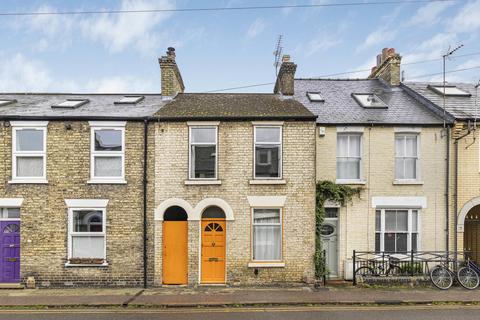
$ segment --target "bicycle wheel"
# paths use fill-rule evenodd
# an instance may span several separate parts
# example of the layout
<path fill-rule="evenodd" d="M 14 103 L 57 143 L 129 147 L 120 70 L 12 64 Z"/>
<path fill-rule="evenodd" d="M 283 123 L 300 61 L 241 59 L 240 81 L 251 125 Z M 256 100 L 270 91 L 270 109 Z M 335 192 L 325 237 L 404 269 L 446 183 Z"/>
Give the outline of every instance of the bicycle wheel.
<path fill-rule="evenodd" d="M 463 267 L 458 270 L 457 275 L 458 280 L 461 285 L 465 288 L 471 290 L 476 289 L 479 285 L 480 281 L 479 276 L 474 270 L 468 267 Z"/>
<path fill-rule="evenodd" d="M 445 267 L 440 265 L 433 268 L 430 273 L 430 278 L 433 284 L 438 288 L 442 290 L 446 290 L 450 288 L 452 286 L 453 282 L 453 278 L 452 273 Z"/>
<path fill-rule="evenodd" d="M 371 267 L 363 266 L 364 267 L 359 267 L 359 268 L 355 270 L 355 276 L 354 274 L 357 283 L 362 282 L 365 278 L 366 277 L 370 277 L 375 275 L 375 273 L 373 269 Z"/>
<path fill-rule="evenodd" d="M 403 271 L 401 267 L 396 265 L 392 265 L 387 271 L 386 275 L 389 276 L 401 276 L 403 273 Z"/>

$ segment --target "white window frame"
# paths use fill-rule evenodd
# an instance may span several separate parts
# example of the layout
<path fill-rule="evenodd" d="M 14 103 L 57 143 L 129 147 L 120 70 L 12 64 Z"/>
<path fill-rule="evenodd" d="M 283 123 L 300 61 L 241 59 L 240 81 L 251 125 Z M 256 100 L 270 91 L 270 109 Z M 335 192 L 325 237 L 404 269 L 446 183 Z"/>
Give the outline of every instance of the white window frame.
<path fill-rule="evenodd" d="M 251 253 L 250 257 L 252 262 L 257 263 L 283 262 L 283 255 L 284 257 L 283 248 L 283 207 L 252 207 L 251 210 Z M 279 260 L 264 260 L 254 259 L 254 228 L 256 225 L 265 226 L 280 226 L 280 255 L 281 255 Z M 278 223 L 255 223 L 254 221 L 255 209 L 261 209 L 278 210 L 279 214 L 280 222 Z"/>
<path fill-rule="evenodd" d="M 189 156 L 188 169 L 188 174 L 189 180 L 204 181 L 211 181 L 218 180 L 218 157 L 219 153 L 218 136 L 218 123 L 188 123 L 189 133 L 188 152 Z M 192 130 L 197 128 L 208 129 L 215 129 L 215 173 L 214 177 L 210 178 L 195 178 L 194 173 L 194 163 L 192 160 L 192 145 L 212 146 L 213 144 L 209 142 L 207 143 L 201 142 L 203 143 L 193 143 L 192 136 Z"/>
<path fill-rule="evenodd" d="M 399 181 L 403 182 L 408 181 L 416 182 L 421 180 L 421 167 L 420 144 L 420 132 L 396 132 L 394 140 L 395 152 L 395 159 L 394 170 L 395 178 L 394 176 L 395 181 Z M 416 149 L 417 153 L 416 160 L 416 170 L 415 174 L 417 176 L 413 179 L 401 179 L 397 178 L 396 166 L 396 162 L 397 158 L 402 158 L 404 159 L 412 157 L 399 157 L 397 154 L 396 144 L 397 136 L 403 136 L 403 142 L 404 154 L 406 154 L 406 149 L 405 151 L 406 145 L 405 140 L 407 136 L 416 136 Z M 404 172 L 405 170 L 405 160 L 404 163 Z"/>
<path fill-rule="evenodd" d="M 359 178 L 354 178 L 340 179 L 336 178 L 336 183 L 345 184 L 352 183 L 356 183 L 363 182 L 363 131 L 352 130 L 348 130 L 340 131 L 337 130 L 336 143 L 336 176 L 338 176 L 338 158 L 359 158 Z M 350 136 L 360 136 L 359 157 L 353 157 L 348 154 L 347 156 L 338 156 L 338 152 L 337 148 L 338 142 L 338 136 L 348 136 L 348 144 L 347 149 L 349 154 L 350 151 Z"/>
<path fill-rule="evenodd" d="M 283 125 L 257 124 L 254 127 L 254 135 L 253 158 L 253 176 L 254 180 L 283 180 Z M 256 177 L 256 148 L 257 144 L 262 145 L 270 145 L 274 146 L 279 145 L 279 161 L 278 165 L 279 177 Z M 256 138 L 256 134 L 257 128 L 277 128 L 281 131 L 279 135 L 280 139 L 279 142 L 257 142 Z M 270 157 L 270 163 L 272 160 L 270 155 Z"/>
<path fill-rule="evenodd" d="M 407 226 L 407 232 L 402 232 L 407 234 L 407 252 L 411 252 L 412 248 L 412 232 L 417 234 L 417 251 L 421 251 L 421 210 L 418 208 L 404 208 L 398 207 L 400 208 L 377 208 L 375 211 L 375 219 L 376 217 L 376 212 L 379 211 L 381 212 L 381 226 L 380 231 L 376 231 L 376 224 L 375 227 L 375 234 L 380 234 L 380 248 L 379 252 L 384 252 L 384 244 L 385 246 L 384 239 L 385 233 L 390 233 L 385 230 L 385 211 L 391 211 L 389 210 L 399 211 L 403 211 L 407 210 L 408 211 L 407 215 L 408 219 Z M 413 211 L 417 211 L 417 231 L 413 232 L 412 229 L 413 225 L 412 220 Z M 403 233 L 401 232 L 395 232 L 393 233 Z"/>
<path fill-rule="evenodd" d="M 90 121 L 89 123 L 91 128 L 90 137 L 90 180 L 86 183 L 93 184 L 126 184 L 125 175 L 125 130 L 126 122 L 104 122 Z M 95 130 L 115 130 L 121 132 L 122 142 L 122 151 L 95 151 Z M 95 157 L 121 157 L 121 176 L 112 176 L 114 177 L 103 176 L 99 177 L 95 176 Z"/>
<path fill-rule="evenodd" d="M 48 183 L 47 178 L 47 133 L 47 129 L 48 121 L 12 121 L 10 123 L 12 127 L 12 180 L 8 183 Z M 43 135 L 43 151 L 16 151 L 17 143 L 17 132 L 23 130 L 30 130 L 35 130 L 42 131 Z M 43 175 L 36 177 L 17 177 L 17 157 L 30 157 L 42 157 L 43 161 Z"/>
<path fill-rule="evenodd" d="M 103 257 L 103 263 L 98 266 L 104 266 L 108 265 L 106 255 L 107 234 L 106 229 L 107 229 L 106 218 L 107 213 L 106 208 L 109 200 L 97 199 L 65 199 L 68 209 L 68 258 L 67 262 L 64 266 L 77 266 L 69 262 L 72 258 L 72 252 L 73 250 L 72 245 L 73 243 L 72 238 L 76 236 L 103 236 L 104 240 Z M 102 211 L 102 218 L 103 232 L 74 232 L 73 217 L 73 211 Z"/>

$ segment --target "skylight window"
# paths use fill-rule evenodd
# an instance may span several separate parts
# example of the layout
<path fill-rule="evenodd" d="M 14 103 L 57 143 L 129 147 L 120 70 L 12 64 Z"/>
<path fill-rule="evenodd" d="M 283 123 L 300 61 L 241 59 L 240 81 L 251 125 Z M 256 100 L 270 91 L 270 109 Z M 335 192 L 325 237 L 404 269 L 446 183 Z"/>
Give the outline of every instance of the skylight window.
<path fill-rule="evenodd" d="M 143 100 L 144 98 L 144 96 L 124 96 L 121 100 L 113 102 L 115 103 L 113 104 L 136 104 Z"/>
<path fill-rule="evenodd" d="M 79 107 L 89 102 L 89 100 L 87 99 L 67 99 L 67 100 L 62 102 L 58 104 L 52 105 L 52 108 L 65 108 L 74 109 Z"/>
<path fill-rule="evenodd" d="M 365 108 L 388 108 L 387 104 L 383 101 L 375 94 L 368 93 L 364 94 L 354 93 L 352 95 L 359 105 Z"/>
<path fill-rule="evenodd" d="M 11 100 L 1 99 L 0 100 L 0 107 L 3 106 L 4 106 L 15 103 L 18 101 L 14 99 Z"/>
<path fill-rule="evenodd" d="M 323 102 L 325 101 L 324 97 L 319 93 L 321 92 L 307 92 L 307 95 L 310 101 L 315 102 Z"/>
<path fill-rule="evenodd" d="M 430 89 L 438 94 L 443 95 L 445 90 L 445 96 L 457 96 L 462 97 L 460 96 L 469 97 L 471 96 L 471 94 L 465 91 L 464 91 L 453 85 L 446 85 L 444 91 L 444 87 L 441 85 L 429 85 L 428 88 L 430 88 Z"/>

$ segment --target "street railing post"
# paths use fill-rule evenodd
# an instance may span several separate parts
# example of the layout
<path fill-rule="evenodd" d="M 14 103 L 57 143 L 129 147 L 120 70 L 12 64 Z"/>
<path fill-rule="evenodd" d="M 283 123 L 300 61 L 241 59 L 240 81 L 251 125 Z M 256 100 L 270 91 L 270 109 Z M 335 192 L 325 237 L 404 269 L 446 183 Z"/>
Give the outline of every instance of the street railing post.
<path fill-rule="evenodd" d="M 353 250 L 353 264 L 352 268 L 353 270 L 352 269 L 353 281 L 353 286 L 356 286 L 356 277 L 355 273 L 356 259 L 356 252 L 357 251 Z"/>
<path fill-rule="evenodd" d="M 412 248 L 411 253 L 411 270 L 410 274 L 413 278 L 414 274 L 414 254 L 413 256 L 414 252 Z"/>

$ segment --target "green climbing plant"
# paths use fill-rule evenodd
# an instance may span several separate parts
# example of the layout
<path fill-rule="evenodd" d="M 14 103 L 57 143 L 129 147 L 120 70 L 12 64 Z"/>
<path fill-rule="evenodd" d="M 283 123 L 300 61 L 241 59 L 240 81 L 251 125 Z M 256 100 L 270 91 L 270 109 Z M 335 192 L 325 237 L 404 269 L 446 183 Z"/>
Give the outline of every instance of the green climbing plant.
<path fill-rule="evenodd" d="M 345 185 L 340 185 L 330 181 L 326 180 L 317 182 L 316 187 L 316 216 L 315 247 L 315 275 L 317 279 L 321 279 L 327 272 L 325 259 L 323 252 L 321 234 L 321 229 L 325 215 L 325 210 L 324 205 L 327 200 L 337 203 L 343 206 L 348 202 L 351 201 L 354 196 L 359 196 L 362 189 L 361 187 L 356 188 Z"/>

